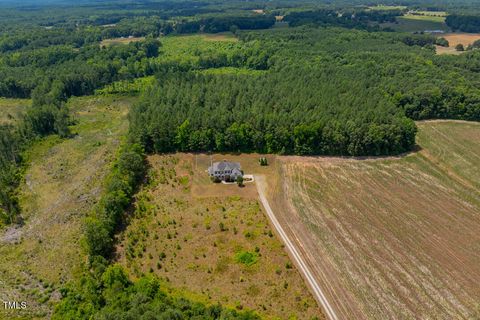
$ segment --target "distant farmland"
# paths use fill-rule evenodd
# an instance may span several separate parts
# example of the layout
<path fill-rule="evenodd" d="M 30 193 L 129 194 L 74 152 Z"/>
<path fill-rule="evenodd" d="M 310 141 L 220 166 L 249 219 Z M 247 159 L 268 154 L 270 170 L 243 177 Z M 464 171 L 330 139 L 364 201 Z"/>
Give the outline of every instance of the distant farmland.
<path fill-rule="evenodd" d="M 446 32 L 449 31 L 449 27 L 444 23 L 445 17 L 441 16 L 421 15 L 413 15 L 408 15 L 397 17 L 397 23 L 385 23 L 381 25 L 384 27 L 390 27 L 396 31 L 403 32 L 419 32 L 427 30 L 442 30 Z"/>
<path fill-rule="evenodd" d="M 480 315 L 480 185 L 480 123 L 449 122 L 420 122 L 418 139 L 421 151 L 401 158 L 363 159 L 280 157 L 277 164 L 278 174 L 270 180 L 270 203 L 279 219 L 303 253 L 331 304 L 341 319 L 478 319 Z"/>

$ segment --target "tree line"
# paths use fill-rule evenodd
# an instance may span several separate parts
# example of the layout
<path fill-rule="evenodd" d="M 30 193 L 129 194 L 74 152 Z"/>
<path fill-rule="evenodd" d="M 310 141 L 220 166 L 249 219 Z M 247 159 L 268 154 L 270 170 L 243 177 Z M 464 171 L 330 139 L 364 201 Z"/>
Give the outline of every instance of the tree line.
<path fill-rule="evenodd" d="M 390 10 L 384 11 L 376 10 L 372 11 L 360 10 L 345 10 L 321 9 L 317 10 L 303 11 L 295 11 L 286 15 L 283 20 L 289 23 L 289 26 L 296 27 L 304 25 L 323 26 L 332 26 L 348 28 L 354 28 L 368 30 L 379 30 L 379 23 L 394 22 L 397 16 L 403 15 L 403 12 L 399 10 Z"/>
<path fill-rule="evenodd" d="M 393 104 L 384 105 L 378 95 L 368 90 L 359 97 L 350 96 L 339 99 L 334 96 L 348 87 L 346 82 L 341 88 L 338 83 L 329 83 L 332 70 L 315 73 L 305 73 L 305 69 L 292 68 L 279 73 L 268 73 L 260 76 L 238 75 L 206 75 L 195 73 L 175 73 L 162 76 L 155 86 L 144 93 L 140 103 L 133 108 L 130 114 L 130 126 L 131 136 L 149 151 L 157 152 L 184 151 L 252 152 L 293 154 L 369 155 L 396 154 L 410 150 L 415 142 L 415 124 L 400 112 L 395 112 Z"/>
<path fill-rule="evenodd" d="M 453 31 L 459 31 L 464 32 L 475 33 L 480 32 L 480 15 L 465 15 L 451 14 L 446 17 L 445 22 Z"/>

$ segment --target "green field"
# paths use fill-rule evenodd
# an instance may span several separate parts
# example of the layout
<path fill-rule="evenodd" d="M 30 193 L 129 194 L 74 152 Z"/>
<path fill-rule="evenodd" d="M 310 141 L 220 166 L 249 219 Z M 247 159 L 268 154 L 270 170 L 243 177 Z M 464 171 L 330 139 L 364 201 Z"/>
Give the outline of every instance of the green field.
<path fill-rule="evenodd" d="M 427 30 L 440 30 L 447 31 L 449 30 L 448 26 L 444 22 L 445 18 L 443 17 L 420 16 L 414 15 L 403 16 L 397 17 L 397 23 L 386 23 L 382 24 L 382 27 L 389 27 L 396 31 L 403 32 L 419 32 Z"/>
<path fill-rule="evenodd" d="M 160 39 L 162 43 L 161 53 L 157 60 L 162 61 L 176 62 L 180 64 L 191 62 L 198 62 L 201 56 L 207 56 L 213 54 L 225 53 L 226 54 L 239 47 L 237 43 L 238 39 L 234 37 L 232 33 L 222 33 L 220 34 L 212 34 L 169 36 L 163 37 Z"/>
<path fill-rule="evenodd" d="M 401 19 L 412 20 L 425 21 L 441 23 L 444 23 L 445 21 L 445 17 L 444 15 L 436 16 L 438 15 L 426 14 L 408 14 L 398 18 Z"/>

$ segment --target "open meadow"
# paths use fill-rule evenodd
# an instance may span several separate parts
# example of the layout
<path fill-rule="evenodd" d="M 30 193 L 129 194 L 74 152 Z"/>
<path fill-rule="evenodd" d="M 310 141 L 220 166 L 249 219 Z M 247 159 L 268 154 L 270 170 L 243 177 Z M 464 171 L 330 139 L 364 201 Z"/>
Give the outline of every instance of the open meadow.
<path fill-rule="evenodd" d="M 100 45 L 108 47 L 109 46 L 122 45 L 140 41 L 145 40 L 145 37 L 121 37 L 123 38 L 119 38 L 105 39 L 100 42 Z"/>
<path fill-rule="evenodd" d="M 79 241 L 82 234 L 81 227 L 82 218 L 89 212 L 101 193 L 103 180 L 127 127 L 126 115 L 131 98 L 94 97 L 72 98 L 68 104 L 77 123 L 70 128 L 75 135 L 72 139 L 61 139 L 56 136 L 49 136 L 35 143 L 25 155 L 27 166 L 20 192 L 20 203 L 24 222 L 22 226 L 11 226 L 0 231 L 0 282 L 3 288 L 0 299 L 5 300 L 28 301 L 28 309 L 19 311 L 0 308 L 0 319 L 24 319 L 49 318 L 52 310 L 52 304 L 60 299 L 60 288 L 78 272 L 85 259 Z"/>
<path fill-rule="evenodd" d="M 418 141 L 421 150 L 401 157 L 352 159 L 321 157 L 279 157 L 276 164 L 277 174 L 269 178 L 269 201 L 274 211 L 293 241 L 298 245 L 339 318 L 344 319 L 475 319 L 480 317 L 480 196 L 479 190 L 480 140 L 480 124 L 473 122 L 436 121 L 419 123 Z"/>
<path fill-rule="evenodd" d="M 29 99 L 14 99 L 0 98 L 0 124 L 12 124 L 15 120 L 19 118 L 24 111 L 31 102 Z"/>
<path fill-rule="evenodd" d="M 404 16 L 397 17 L 397 22 L 393 23 L 383 23 L 381 27 L 388 27 L 396 31 L 401 32 L 423 32 L 427 30 L 441 30 L 446 32 L 450 30 L 448 26 L 444 23 L 445 17 L 430 16 L 416 15 L 406 15 Z"/>
<path fill-rule="evenodd" d="M 240 161 L 245 174 L 256 173 L 271 175 L 274 171 L 274 166 L 261 167 L 258 163 L 258 155 L 199 155 L 178 153 L 170 155 L 155 155 L 148 158 L 150 169 L 148 184 L 136 196 L 135 211 L 126 228 L 119 237 L 117 255 L 119 262 L 136 276 L 152 273 L 160 277 L 169 291 L 176 295 L 184 296 L 209 304 L 219 302 L 223 305 L 237 309 L 254 310 L 267 319 L 324 319 L 323 315 L 288 256 L 282 244 L 274 234 L 259 204 L 255 183 L 247 183 L 241 188 L 234 184 L 229 185 L 212 183 L 206 172 L 211 160 L 218 161 Z M 269 155 L 268 160 L 273 161 L 274 157 Z"/>

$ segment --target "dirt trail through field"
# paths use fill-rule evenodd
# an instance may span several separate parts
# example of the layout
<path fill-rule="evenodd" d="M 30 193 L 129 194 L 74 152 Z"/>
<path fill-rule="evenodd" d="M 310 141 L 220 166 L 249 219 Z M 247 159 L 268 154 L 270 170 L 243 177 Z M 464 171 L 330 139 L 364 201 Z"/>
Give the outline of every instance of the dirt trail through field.
<path fill-rule="evenodd" d="M 265 195 L 266 185 L 264 176 L 255 176 L 260 200 L 267 213 L 267 215 L 279 236 L 285 245 L 291 257 L 296 264 L 298 269 L 310 287 L 313 292 L 315 297 L 320 304 L 330 320 L 339 320 L 336 314 L 316 280 L 312 272 L 311 268 L 306 262 L 304 256 L 309 254 L 302 246 L 297 237 L 296 237 L 291 240 L 291 236 L 286 233 L 273 212 Z"/>

